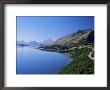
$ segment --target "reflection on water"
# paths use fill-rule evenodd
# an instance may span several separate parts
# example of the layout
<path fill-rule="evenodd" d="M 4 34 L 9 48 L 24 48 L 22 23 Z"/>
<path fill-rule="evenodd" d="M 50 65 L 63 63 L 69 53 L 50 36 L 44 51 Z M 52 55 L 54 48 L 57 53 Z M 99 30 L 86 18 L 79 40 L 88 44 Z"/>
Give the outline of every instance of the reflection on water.
<path fill-rule="evenodd" d="M 57 72 L 61 70 L 60 69 L 64 67 L 70 62 L 70 58 L 63 54 L 62 54 L 55 52 L 51 52 L 43 51 L 33 48 L 35 47 L 24 46 L 26 47 L 21 47 L 17 46 L 17 56 L 16 69 L 16 73 L 19 74 L 54 74 L 59 73 Z"/>

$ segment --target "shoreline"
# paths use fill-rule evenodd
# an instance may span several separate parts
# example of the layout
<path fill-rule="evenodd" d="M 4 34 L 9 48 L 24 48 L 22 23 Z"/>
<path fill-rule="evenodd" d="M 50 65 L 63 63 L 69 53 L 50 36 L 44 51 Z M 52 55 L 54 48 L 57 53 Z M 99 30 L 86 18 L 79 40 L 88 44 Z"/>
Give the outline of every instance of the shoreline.
<path fill-rule="evenodd" d="M 60 51 L 59 53 L 58 50 L 52 50 L 41 48 L 36 48 L 36 49 L 49 52 L 56 52 L 64 55 L 68 57 L 71 61 L 75 59 L 71 58 L 71 55 L 69 53 L 65 53 Z"/>
<path fill-rule="evenodd" d="M 69 52 L 70 51 L 66 52 L 62 52 L 59 50 L 59 53 L 58 51 L 58 50 L 47 49 L 41 48 L 36 48 L 43 51 L 51 52 L 55 52 L 62 54 L 68 57 L 66 58 L 69 58 L 70 62 L 69 64 L 68 64 L 57 73 L 62 74 L 70 74 L 71 73 L 76 74 L 80 74 L 78 73 L 83 74 L 93 74 L 94 72 L 94 61 L 89 58 L 88 55 L 91 51 L 91 49 L 87 47 L 83 47 L 85 48 L 81 48 L 77 50 Z M 65 51 L 64 49 L 63 51 Z"/>

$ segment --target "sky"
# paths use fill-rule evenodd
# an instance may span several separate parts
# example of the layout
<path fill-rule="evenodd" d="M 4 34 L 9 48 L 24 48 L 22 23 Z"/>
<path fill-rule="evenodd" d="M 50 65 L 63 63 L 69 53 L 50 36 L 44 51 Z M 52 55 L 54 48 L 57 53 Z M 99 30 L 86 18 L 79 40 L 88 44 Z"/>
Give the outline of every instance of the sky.
<path fill-rule="evenodd" d="M 16 26 L 17 32 L 17 40 L 30 41 L 35 41 L 42 42 L 42 41 L 50 39 L 55 40 L 64 36 L 78 31 L 78 30 L 82 30 L 90 28 L 90 29 L 94 30 L 94 16 L 17 16 L 16 18 L 16 22 L 17 28 Z"/>

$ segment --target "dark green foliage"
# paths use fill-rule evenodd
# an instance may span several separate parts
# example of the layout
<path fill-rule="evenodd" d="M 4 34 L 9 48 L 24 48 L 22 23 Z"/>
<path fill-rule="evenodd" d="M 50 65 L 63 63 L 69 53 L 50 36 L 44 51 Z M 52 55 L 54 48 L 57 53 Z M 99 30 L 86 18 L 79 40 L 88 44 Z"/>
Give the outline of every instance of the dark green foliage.
<path fill-rule="evenodd" d="M 50 45 L 52 46 L 46 46 L 42 48 L 49 49 L 58 49 L 58 48 L 62 50 L 67 49 L 69 48 L 66 46 L 54 45 Z"/>
<path fill-rule="evenodd" d="M 51 46 L 40 47 L 38 48 L 43 48 L 43 50 L 49 51 L 62 52 L 62 53 L 67 51 L 65 50 L 69 48 L 66 46 L 55 45 L 51 45 Z"/>
<path fill-rule="evenodd" d="M 88 56 L 88 55 L 91 50 L 90 48 L 81 48 L 83 49 L 79 49 L 75 50 L 75 53 L 71 53 L 73 52 L 69 53 L 71 57 L 72 59 L 73 57 L 73 59 L 69 65 L 68 65 L 59 72 L 61 74 L 93 74 L 94 72 L 94 61 L 89 59 Z"/>

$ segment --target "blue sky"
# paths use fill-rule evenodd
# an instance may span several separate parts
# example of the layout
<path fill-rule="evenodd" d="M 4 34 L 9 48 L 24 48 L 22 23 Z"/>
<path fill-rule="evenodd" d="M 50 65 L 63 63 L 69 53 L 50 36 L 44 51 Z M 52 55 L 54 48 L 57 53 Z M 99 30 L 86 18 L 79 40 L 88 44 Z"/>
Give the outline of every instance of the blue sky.
<path fill-rule="evenodd" d="M 88 28 L 93 29 L 94 29 L 94 16 L 18 16 L 16 17 L 17 27 L 17 40 L 32 41 L 36 41 L 41 42 L 48 39 L 52 39 L 55 40 L 64 36 L 70 34 L 79 30 L 88 29 Z"/>

